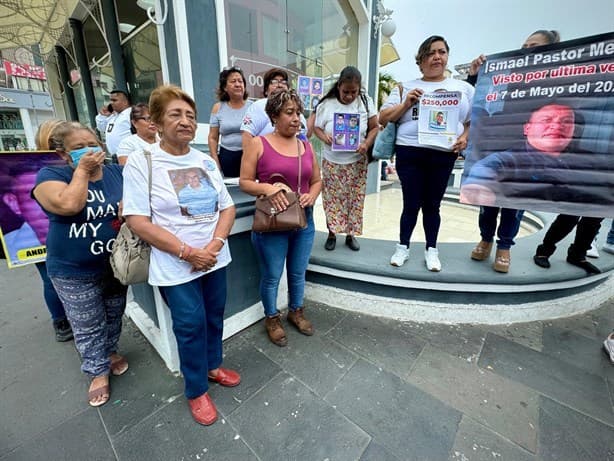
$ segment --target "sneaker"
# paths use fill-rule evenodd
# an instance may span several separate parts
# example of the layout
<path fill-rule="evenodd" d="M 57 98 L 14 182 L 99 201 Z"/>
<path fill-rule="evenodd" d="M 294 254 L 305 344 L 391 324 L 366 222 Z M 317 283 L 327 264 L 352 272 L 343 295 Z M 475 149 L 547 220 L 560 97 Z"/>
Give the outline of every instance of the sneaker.
<path fill-rule="evenodd" d="M 70 324 L 66 318 L 53 321 L 53 326 L 55 333 L 55 337 L 56 341 L 61 342 L 65 342 L 73 339 L 73 333 Z"/>
<path fill-rule="evenodd" d="M 610 333 L 606 339 L 605 339 L 603 344 L 604 350 L 609 357 L 610 362 L 614 365 L 614 333 Z"/>
<path fill-rule="evenodd" d="M 595 239 L 592 241 L 590 249 L 586 252 L 586 256 L 592 258 L 599 258 L 599 254 Z"/>
<path fill-rule="evenodd" d="M 397 267 L 401 267 L 409 258 L 409 248 L 401 244 L 397 244 L 395 251 L 390 260 L 390 264 Z"/>
<path fill-rule="evenodd" d="M 441 271 L 441 263 L 438 257 L 438 249 L 430 247 L 425 251 L 425 258 L 426 266 L 429 271 L 437 272 Z"/>
<path fill-rule="evenodd" d="M 602 248 L 602 250 L 608 253 L 613 254 L 614 254 L 614 243 L 606 243 Z"/>

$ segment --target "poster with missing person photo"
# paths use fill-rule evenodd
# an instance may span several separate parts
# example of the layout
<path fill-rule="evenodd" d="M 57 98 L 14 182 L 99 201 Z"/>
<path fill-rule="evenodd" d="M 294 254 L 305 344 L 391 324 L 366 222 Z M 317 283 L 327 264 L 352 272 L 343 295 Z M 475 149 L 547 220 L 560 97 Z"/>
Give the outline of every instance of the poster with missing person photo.
<path fill-rule="evenodd" d="M 305 111 L 314 110 L 317 105 L 322 98 L 323 94 L 323 78 L 319 77 L 314 77 L 299 75 L 298 78 L 298 93 L 302 101 Z"/>
<path fill-rule="evenodd" d="M 334 123 L 332 133 L 332 151 L 350 151 L 355 152 L 359 146 L 360 124 L 360 114 L 356 113 L 334 113 Z"/>
<path fill-rule="evenodd" d="M 472 111 L 470 134 L 461 189 L 461 202 L 473 204 L 597 217 L 614 217 L 614 32 L 554 44 L 490 55 L 480 69 Z"/>
<path fill-rule="evenodd" d="M 66 161 L 62 159 L 54 152 L 0 152 L 0 237 L 9 268 L 17 267 L 42 261 L 46 259 L 46 241 L 49 224 L 48 218 L 37 202 L 32 198 L 30 194 L 36 183 L 36 177 L 39 170 L 44 167 L 66 165 Z"/>

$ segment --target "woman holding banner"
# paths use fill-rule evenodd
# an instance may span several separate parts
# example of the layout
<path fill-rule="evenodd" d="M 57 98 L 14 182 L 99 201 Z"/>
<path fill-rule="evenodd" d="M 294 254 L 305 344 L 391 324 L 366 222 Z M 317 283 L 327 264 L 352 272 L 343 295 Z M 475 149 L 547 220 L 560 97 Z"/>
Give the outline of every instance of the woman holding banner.
<path fill-rule="evenodd" d="M 361 87 L 362 81 L 360 72 L 356 67 L 348 66 L 342 70 L 338 80 L 322 99 L 316 109 L 314 133 L 323 143 L 322 154 L 323 202 L 329 234 L 325 244 L 326 250 L 335 250 L 337 233 L 346 233 L 345 243 L 353 252 L 361 249 L 355 237 L 362 233 L 363 217 L 367 170 L 367 151 L 374 141 L 378 131 L 377 113 L 370 97 L 364 94 Z M 349 142 L 347 150 L 333 150 L 333 133 L 345 131 L 344 114 L 349 114 L 349 129 L 358 128 L 358 139 L 353 138 L 354 143 Z"/>
<path fill-rule="evenodd" d="M 496 252 L 493 268 L 496 272 L 505 273 L 509 271 L 511 259 L 510 249 L 519 230 L 524 210 L 486 206 L 480 206 L 479 224 L 481 240 L 471 252 L 471 260 L 482 261 L 489 259 L 492 249 L 495 232 L 497 233 Z M 528 36 L 521 48 L 528 48 L 560 42 L 560 34 L 554 30 L 539 30 Z M 467 82 L 474 86 L 477 81 L 477 75 L 480 67 L 486 60 L 486 56 L 482 55 L 472 61 Z M 500 215 L 499 224 L 497 228 L 497 219 Z"/>
<path fill-rule="evenodd" d="M 417 221 L 418 212 L 422 209 L 424 230 L 426 238 L 425 260 L 428 271 L 441 271 L 441 263 L 438 256 L 437 239 L 441 220 L 439 211 L 441 202 L 458 153 L 467 147 L 470 113 L 474 92 L 473 87 L 465 82 L 446 77 L 445 72 L 447 66 L 449 46 L 442 36 L 430 36 L 420 46 L 415 60 L 422 73 L 422 78 L 403 83 L 404 93 L 401 100 L 398 86 L 394 89 L 382 107 L 380 114 L 380 122 L 384 125 L 390 122 L 398 122 L 396 140 L 396 169 L 401 182 L 403 197 L 403 209 L 400 220 L 400 239 L 389 263 L 394 266 L 402 266 L 409 257 L 409 248 L 410 238 Z M 451 129 L 455 131 L 456 139 L 449 149 L 426 147 L 420 144 L 418 133 L 420 100 L 423 94 L 441 91 L 439 90 L 460 92 L 461 96 L 458 106 L 458 124 Z"/>

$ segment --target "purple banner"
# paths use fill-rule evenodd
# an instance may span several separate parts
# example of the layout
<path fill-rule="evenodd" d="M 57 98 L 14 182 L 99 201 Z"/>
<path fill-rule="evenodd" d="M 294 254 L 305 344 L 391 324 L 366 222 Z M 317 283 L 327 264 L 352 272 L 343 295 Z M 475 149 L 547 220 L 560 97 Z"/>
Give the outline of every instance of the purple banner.
<path fill-rule="evenodd" d="M 471 121 L 470 141 L 461 188 L 461 202 L 472 204 L 600 217 L 614 217 L 614 32 L 550 45 L 504 53 L 489 56 L 479 73 Z"/>
<path fill-rule="evenodd" d="M 12 268 L 46 260 L 46 250 L 45 246 L 49 224 L 47 216 L 35 200 L 31 198 L 30 193 L 36 182 L 36 176 L 40 168 L 67 164 L 54 152 L 0 152 L 0 235 L 9 267 Z"/>

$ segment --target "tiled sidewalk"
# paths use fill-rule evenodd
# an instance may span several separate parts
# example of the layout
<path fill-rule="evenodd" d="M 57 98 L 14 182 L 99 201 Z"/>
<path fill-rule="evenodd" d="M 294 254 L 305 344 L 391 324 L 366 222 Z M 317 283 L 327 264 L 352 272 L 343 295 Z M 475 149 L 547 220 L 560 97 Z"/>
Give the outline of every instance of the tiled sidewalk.
<path fill-rule="evenodd" d="M 614 459 L 614 416 L 612 405 L 614 370 L 601 350 L 601 341 L 614 326 L 614 300 L 588 315 L 546 322 L 488 327 L 404 323 L 355 314 L 321 305 L 309 305 L 308 316 L 315 322 L 316 335 L 308 338 L 289 329 L 289 346 L 280 349 L 268 342 L 261 322 L 245 330 L 225 343 L 225 364 L 242 372 L 243 383 L 232 390 L 213 385 L 210 392 L 221 413 L 219 421 L 207 429 L 192 422 L 182 391 L 182 379 L 170 374 L 141 334 L 127 320 L 120 347 L 131 363 L 125 376 L 113 378 L 111 402 L 97 410 L 86 405 L 87 380 L 79 373 L 79 361 L 72 343 L 54 343 L 47 314 L 42 305 L 38 275 L 32 267 L 10 271 L 0 264 L 0 289 L 3 300 L 0 309 L 0 460 L 378 460 L 549 460 L 590 461 Z"/>

